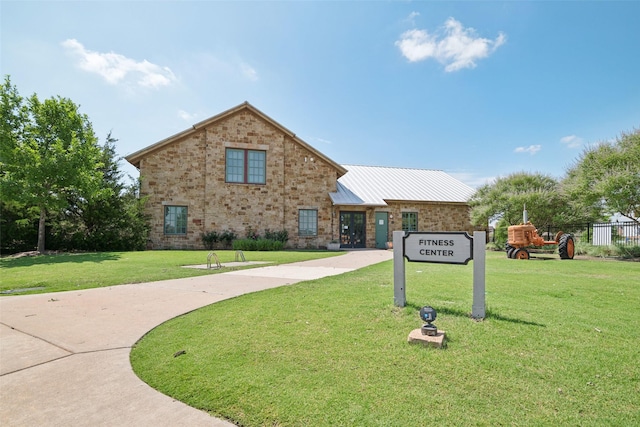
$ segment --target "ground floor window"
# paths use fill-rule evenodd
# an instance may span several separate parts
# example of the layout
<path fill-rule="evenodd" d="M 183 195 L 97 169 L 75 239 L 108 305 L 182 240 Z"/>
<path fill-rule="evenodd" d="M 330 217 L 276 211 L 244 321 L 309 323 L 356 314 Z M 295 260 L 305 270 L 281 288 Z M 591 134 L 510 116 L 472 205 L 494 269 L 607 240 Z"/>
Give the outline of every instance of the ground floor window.
<path fill-rule="evenodd" d="M 315 209 L 299 209 L 299 227 L 298 232 L 299 236 L 317 236 L 318 228 L 318 211 Z"/>
<path fill-rule="evenodd" d="M 417 212 L 402 212 L 402 231 L 418 231 L 418 225 Z"/>
<path fill-rule="evenodd" d="M 187 206 L 165 206 L 164 211 L 164 233 L 168 235 L 184 235 L 187 231 Z"/>

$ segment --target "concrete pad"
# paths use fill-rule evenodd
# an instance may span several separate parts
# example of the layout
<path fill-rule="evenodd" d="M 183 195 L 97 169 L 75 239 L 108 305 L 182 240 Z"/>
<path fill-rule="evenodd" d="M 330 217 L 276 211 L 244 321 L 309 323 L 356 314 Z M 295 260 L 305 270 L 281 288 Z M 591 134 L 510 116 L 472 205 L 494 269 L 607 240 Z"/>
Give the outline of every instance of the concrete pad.
<path fill-rule="evenodd" d="M 244 262 L 234 262 L 222 263 L 220 266 L 229 268 L 242 267 L 253 265 L 269 264 L 272 262 L 262 261 L 248 261 Z M 201 269 L 210 270 L 217 270 L 217 267 L 214 262 L 211 269 L 207 264 L 195 265 L 191 265 L 183 266 L 183 268 Z"/>
<path fill-rule="evenodd" d="M 234 424 L 212 417 L 203 411 L 199 411 L 154 390 L 136 377 L 129 364 L 129 348 L 79 354 L 0 377 L 0 425 L 7 426 L 198 426 L 230 427 Z"/>
<path fill-rule="evenodd" d="M 292 280 L 251 277 L 232 278 L 222 275 L 212 275 L 185 279 L 56 293 L 20 296 L 1 299 L 0 321 L 30 335 L 39 337 L 56 346 L 74 353 L 131 346 L 149 330 L 169 319 L 220 300 L 263 289 L 290 284 Z"/>
<path fill-rule="evenodd" d="M 351 268 L 319 267 L 308 266 L 310 267 L 297 266 L 289 264 L 289 265 L 266 267 L 255 269 L 240 270 L 227 273 L 227 275 L 234 276 L 268 277 L 275 278 L 286 278 L 298 280 L 312 280 L 345 273 L 355 270 Z"/>
<path fill-rule="evenodd" d="M 289 266 L 302 266 L 306 267 L 327 266 L 338 268 L 345 268 L 353 270 L 365 267 L 374 264 L 393 259 L 393 250 L 380 250 L 364 249 L 362 250 L 345 251 L 344 255 L 295 263 L 287 264 Z"/>
<path fill-rule="evenodd" d="M 41 339 L 0 324 L 0 340 L 2 344 L 0 355 L 0 375 L 5 374 L 68 356 L 72 353 L 49 343 Z"/>

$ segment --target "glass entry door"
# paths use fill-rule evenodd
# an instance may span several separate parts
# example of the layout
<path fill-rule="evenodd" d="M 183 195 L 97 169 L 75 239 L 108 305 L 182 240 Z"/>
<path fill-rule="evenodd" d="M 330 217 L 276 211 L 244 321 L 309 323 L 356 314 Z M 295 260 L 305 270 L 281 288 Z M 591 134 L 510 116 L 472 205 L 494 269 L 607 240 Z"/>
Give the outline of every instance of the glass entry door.
<path fill-rule="evenodd" d="M 341 248 L 366 248 L 366 216 L 364 212 L 347 212 L 341 211 L 340 214 Z"/>

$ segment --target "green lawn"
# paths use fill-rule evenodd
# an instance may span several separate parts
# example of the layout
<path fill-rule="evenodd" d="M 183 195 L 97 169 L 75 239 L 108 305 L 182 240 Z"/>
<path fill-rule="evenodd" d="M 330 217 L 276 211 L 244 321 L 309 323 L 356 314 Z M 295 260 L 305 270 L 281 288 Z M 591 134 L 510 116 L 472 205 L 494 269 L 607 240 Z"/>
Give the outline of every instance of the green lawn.
<path fill-rule="evenodd" d="M 15 258 L 8 257 L 0 259 L 0 292 L 12 291 L 21 294 L 65 291 L 133 283 L 137 283 L 212 274 L 231 270 L 227 268 L 220 270 L 203 270 L 182 268 L 186 265 L 206 265 L 209 251 L 146 251 L 144 252 L 113 252 L 49 255 Z M 338 252 L 315 251 L 283 251 L 279 252 L 244 252 L 247 261 L 266 261 L 275 264 L 294 262 L 342 254 Z M 215 251 L 222 263 L 235 261 L 235 251 Z"/>
<path fill-rule="evenodd" d="M 468 318 L 472 303 L 472 266 L 407 263 L 407 308 L 393 307 L 393 267 L 390 261 L 343 275 L 278 288 L 223 301 L 169 321 L 149 333 L 133 348 L 131 359 L 135 372 L 153 387 L 177 399 L 243 426 L 305 426 L 532 425 L 628 426 L 640 424 L 640 263 L 613 261 L 508 260 L 503 253 L 487 253 L 487 320 L 478 323 Z M 408 332 L 421 326 L 417 310 L 428 303 L 438 310 L 437 326 L 447 332 L 447 349 L 430 349 L 406 343 Z M 173 357 L 181 349 L 187 353 Z"/>

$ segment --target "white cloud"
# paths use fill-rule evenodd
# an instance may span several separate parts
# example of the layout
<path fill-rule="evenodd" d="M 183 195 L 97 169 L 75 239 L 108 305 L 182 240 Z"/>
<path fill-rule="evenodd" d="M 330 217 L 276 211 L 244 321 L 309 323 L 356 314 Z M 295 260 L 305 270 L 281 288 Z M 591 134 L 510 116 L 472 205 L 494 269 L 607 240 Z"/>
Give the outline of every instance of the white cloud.
<path fill-rule="evenodd" d="M 513 151 L 516 153 L 528 153 L 532 155 L 534 155 L 539 151 L 541 150 L 542 146 L 540 145 L 531 145 L 528 147 L 518 147 Z"/>
<path fill-rule="evenodd" d="M 191 121 L 197 118 L 198 116 L 197 114 L 193 113 L 189 113 L 183 110 L 178 110 L 178 114 L 177 112 L 178 117 L 186 121 Z"/>
<path fill-rule="evenodd" d="M 247 64 L 245 63 L 240 63 L 240 66 L 242 74 L 248 79 L 252 81 L 257 81 L 258 79 L 258 75 L 256 70 Z"/>
<path fill-rule="evenodd" d="M 415 18 L 419 17 L 421 13 L 414 11 L 410 13 L 406 19 L 406 21 L 410 23 L 411 25 L 415 25 Z"/>
<path fill-rule="evenodd" d="M 583 145 L 584 141 L 583 139 L 575 135 L 568 135 L 570 136 L 561 137 L 560 142 L 564 144 L 569 148 L 577 148 Z"/>
<path fill-rule="evenodd" d="M 134 80 L 137 85 L 148 88 L 157 88 L 170 85 L 177 80 L 172 71 L 167 67 L 162 67 L 146 60 L 138 61 L 113 52 L 103 53 L 87 50 L 81 43 L 74 39 L 68 39 L 61 44 L 69 53 L 78 58 L 78 65 L 82 70 L 100 75 L 103 78 L 110 84 L 114 85 L 131 80 Z"/>
<path fill-rule="evenodd" d="M 477 37 L 474 28 L 464 28 L 461 23 L 453 18 L 449 18 L 437 33 L 431 34 L 425 30 L 414 29 L 403 33 L 400 39 L 395 43 L 406 58 L 411 62 L 416 62 L 434 58 L 445 66 L 445 71 L 450 72 L 466 68 L 475 68 L 478 60 L 488 57 L 500 46 L 506 42 L 506 35 L 501 33 L 493 40 Z"/>
<path fill-rule="evenodd" d="M 332 141 L 315 137 L 317 138 L 313 138 L 314 140 L 319 142 L 323 144 L 332 144 Z"/>

